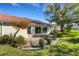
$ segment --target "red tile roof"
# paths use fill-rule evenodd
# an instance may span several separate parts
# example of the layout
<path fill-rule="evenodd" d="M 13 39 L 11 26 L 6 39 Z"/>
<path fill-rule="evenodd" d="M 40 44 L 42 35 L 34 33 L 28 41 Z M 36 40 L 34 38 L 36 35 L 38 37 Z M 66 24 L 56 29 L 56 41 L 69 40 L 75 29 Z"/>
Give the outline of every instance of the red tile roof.
<path fill-rule="evenodd" d="M 52 25 L 39 21 L 35 20 L 33 20 L 28 18 L 24 18 L 13 16 L 4 14 L 0 14 L 0 21 L 7 22 L 11 22 L 20 21 L 24 20 L 29 21 L 32 23 L 37 24 L 44 24 L 50 26 Z"/>
<path fill-rule="evenodd" d="M 26 20 L 24 18 L 13 16 L 2 14 L 0 14 L 0 21 L 8 22 L 12 22 L 17 21 Z M 28 20 L 28 19 L 27 18 L 27 20 Z"/>

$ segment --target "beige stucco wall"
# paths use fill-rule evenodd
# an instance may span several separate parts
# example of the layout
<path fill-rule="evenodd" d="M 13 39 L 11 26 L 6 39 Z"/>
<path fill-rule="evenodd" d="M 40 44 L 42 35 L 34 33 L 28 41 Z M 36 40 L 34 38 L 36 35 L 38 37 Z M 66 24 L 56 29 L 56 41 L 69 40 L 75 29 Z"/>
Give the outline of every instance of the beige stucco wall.
<path fill-rule="evenodd" d="M 31 38 L 33 34 L 34 35 L 36 33 L 33 33 L 35 30 L 35 26 L 32 26 L 31 31 L 32 31 L 32 34 L 27 34 L 27 29 L 20 29 L 20 30 L 17 34 L 17 36 L 21 36 L 20 35 L 26 38 Z M 13 26 L 2 26 L 2 35 L 6 35 L 4 34 L 8 35 L 13 34 L 17 31 L 16 30 Z M 49 26 L 47 32 L 49 32 L 51 28 Z M 39 35 L 43 34 L 47 34 L 45 33 L 42 33 Z M 37 35 L 38 34 L 36 34 L 36 35 Z"/>
<path fill-rule="evenodd" d="M 7 34 L 7 35 L 12 34 L 13 34 L 17 31 L 16 30 L 13 26 L 2 26 L 2 35 Z M 20 30 L 17 34 L 17 36 L 21 35 L 26 38 L 28 37 L 27 30 L 28 29 L 20 29 Z"/>

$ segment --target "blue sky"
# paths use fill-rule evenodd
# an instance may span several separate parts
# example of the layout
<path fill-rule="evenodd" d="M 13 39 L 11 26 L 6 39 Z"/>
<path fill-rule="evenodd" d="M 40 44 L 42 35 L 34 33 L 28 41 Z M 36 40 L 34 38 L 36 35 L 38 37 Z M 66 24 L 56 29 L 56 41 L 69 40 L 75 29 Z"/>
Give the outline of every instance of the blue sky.
<path fill-rule="evenodd" d="M 13 3 L 3 3 L 1 4 L 0 2 L 0 13 L 3 14 L 13 15 L 16 16 L 29 18 L 42 21 L 44 22 L 48 22 L 45 20 L 44 11 L 45 7 L 46 9 L 47 4 L 41 4 L 43 3 L 40 4 L 36 3 L 38 4 L 32 3 L 26 3 L 22 4 L 21 2 L 21 4 L 17 3 L 19 4 Z"/>

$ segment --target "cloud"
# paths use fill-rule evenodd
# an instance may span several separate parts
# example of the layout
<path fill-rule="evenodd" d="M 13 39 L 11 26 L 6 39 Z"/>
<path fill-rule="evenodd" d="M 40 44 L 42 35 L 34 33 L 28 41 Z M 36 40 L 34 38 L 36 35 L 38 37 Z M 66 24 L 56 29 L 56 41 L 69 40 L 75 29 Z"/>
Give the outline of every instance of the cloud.
<path fill-rule="evenodd" d="M 20 4 L 16 3 L 11 3 L 12 6 L 19 6 L 17 7 L 22 6 Z"/>
<path fill-rule="evenodd" d="M 39 7 L 41 5 L 38 3 L 31 3 L 30 5 L 34 6 L 35 7 Z"/>

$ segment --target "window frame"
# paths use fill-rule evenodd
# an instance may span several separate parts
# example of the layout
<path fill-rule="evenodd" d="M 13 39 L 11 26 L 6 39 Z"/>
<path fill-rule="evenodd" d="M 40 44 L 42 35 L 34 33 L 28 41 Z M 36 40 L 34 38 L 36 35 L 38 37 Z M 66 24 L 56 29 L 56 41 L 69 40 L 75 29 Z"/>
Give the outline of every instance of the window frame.
<path fill-rule="evenodd" d="M 44 27 L 43 29 L 43 33 L 46 33 L 47 31 L 47 27 Z"/>
<path fill-rule="evenodd" d="M 27 34 L 31 34 L 31 27 L 28 27 L 27 30 Z"/>
<path fill-rule="evenodd" d="M 41 27 L 35 27 L 35 33 L 41 33 Z"/>

